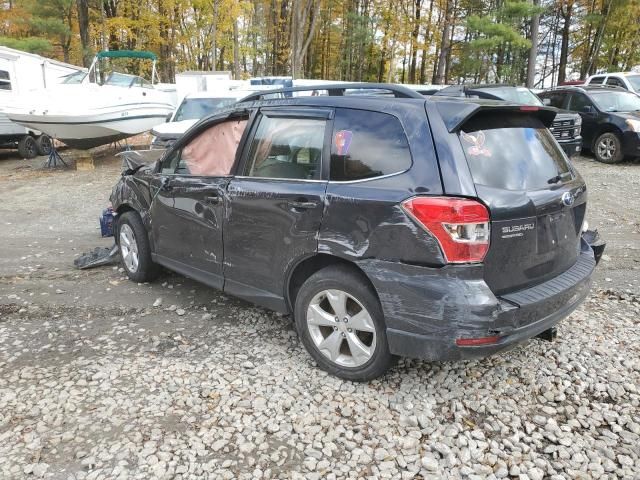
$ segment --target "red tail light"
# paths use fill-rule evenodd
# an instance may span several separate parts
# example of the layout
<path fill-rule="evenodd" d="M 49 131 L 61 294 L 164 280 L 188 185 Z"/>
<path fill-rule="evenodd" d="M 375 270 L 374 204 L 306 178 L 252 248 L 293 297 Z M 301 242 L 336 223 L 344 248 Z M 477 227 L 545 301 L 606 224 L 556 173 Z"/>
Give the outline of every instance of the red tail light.
<path fill-rule="evenodd" d="M 437 239 L 448 263 L 461 263 L 480 262 L 484 259 L 489 247 L 489 213 L 486 207 L 477 201 L 462 198 L 446 197 L 423 197 L 413 197 L 403 202 L 402 207 L 410 216 Z"/>
<path fill-rule="evenodd" d="M 491 337 L 467 338 L 460 338 L 456 339 L 456 345 L 461 346 L 476 346 L 496 344 L 501 338 L 497 336 L 489 336 Z"/>
<path fill-rule="evenodd" d="M 520 111 L 538 111 L 540 107 L 536 106 L 522 106 L 518 109 L 520 109 Z"/>

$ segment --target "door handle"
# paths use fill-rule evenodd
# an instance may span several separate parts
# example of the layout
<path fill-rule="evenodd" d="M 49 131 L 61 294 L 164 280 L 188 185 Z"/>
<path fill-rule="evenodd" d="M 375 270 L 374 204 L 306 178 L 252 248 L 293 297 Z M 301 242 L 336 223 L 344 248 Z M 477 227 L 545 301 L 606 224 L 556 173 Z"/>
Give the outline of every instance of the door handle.
<path fill-rule="evenodd" d="M 297 209 L 310 209 L 314 208 L 318 206 L 318 202 L 300 200 L 302 201 L 288 201 L 287 204 L 291 207 Z"/>
<path fill-rule="evenodd" d="M 215 205 L 219 204 L 220 200 L 220 197 L 216 194 L 212 195 L 210 195 L 205 197 L 204 199 L 206 203 L 211 205 Z"/>

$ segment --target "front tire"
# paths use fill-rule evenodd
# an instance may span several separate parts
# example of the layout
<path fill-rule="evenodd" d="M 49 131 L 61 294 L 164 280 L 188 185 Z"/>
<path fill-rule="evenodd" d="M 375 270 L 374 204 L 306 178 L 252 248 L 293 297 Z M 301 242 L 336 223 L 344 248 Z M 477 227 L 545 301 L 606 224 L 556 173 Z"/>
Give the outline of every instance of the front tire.
<path fill-rule="evenodd" d="M 18 143 L 18 152 L 21 157 L 25 159 L 30 159 L 35 158 L 38 154 L 38 150 L 37 143 L 35 139 L 29 135 L 26 135 L 20 139 Z"/>
<path fill-rule="evenodd" d="M 132 281 L 139 282 L 146 282 L 154 280 L 158 276 L 160 267 L 151 260 L 151 249 L 146 230 L 138 213 L 132 211 L 123 213 L 119 216 L 117 233 L 118 237 L 118 242 L 122 264 L 128 276 Z"/>
<path fill-rule="evenodd" d="M 304 283 L 296 296 L 294 312 L 296 327 L 302 342 L 306 349 L 322 369 L 340 378 L 356 381 L 367 381 L 381 376 L 393 365 L 395 358 L 389 351 L 382 309 L 375 294 L 362 274 L 349 267 L 340 265 L 326 267 L 311 275 Z"/>
<path fill-rule="evenodd" d="M 619 136 L 612 132 L 606 132 L 599 136 L 594 143 L 593 152 L 597 161 L 608 164 L 613 164 L 622 161 L 624 157 L 622 150 L 622 143 Z"/>

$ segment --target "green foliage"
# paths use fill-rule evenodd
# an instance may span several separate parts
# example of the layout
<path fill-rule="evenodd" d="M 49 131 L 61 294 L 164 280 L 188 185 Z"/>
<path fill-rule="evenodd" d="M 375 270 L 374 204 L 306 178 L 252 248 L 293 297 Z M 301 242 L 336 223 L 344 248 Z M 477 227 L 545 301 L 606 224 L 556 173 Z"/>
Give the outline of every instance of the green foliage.
<path fill-rule="evenodd" d="M 604 69 L 625 70 L 640 64 L 640 0 L 539 0 L 537 7 L 532 0 L 111 0 L 87 0 L 89 28 L 83 29 L 85 45 L 81 45 L 77 0 L 13 0 L 0 7 L 0 35 L 3 43 L 19 49 L 47 54 L 81 64 L 83 52 L 124 49 L 149 50 L 158 55 L 161 76 L 166 80 L 182 70 L 234 70 L 234 57 L 239 62 L 240 76 L 291 75 L 292 37 L 302 31 L 306 45 L 307 33 L 312 31 L 304 58 L 296 60 L 297 70 L 307 78 L 367 81 L 409 81 L 409 69 L 427 83 L 436 75 L 444 32 L 453 32 L 449 50 L 443 58 L 446 82 L 469 81 L 522 83 L 527 70 L 532 16 L 540 14 L 538 65 L 545 63 L 541 75 L 557 79 L 561 42 L 567 47 L 566 73 L 579 72 L 583 75 Z M 293 13 L 303 2 L 312 4 L 311 12 L 319 12 L 317 17 L 306 13 L 304 19 L 292 26 Z M 562 36 L 564 18 L 568 21 L 568 36 Z"/>
<path fill-rule="evenodd" d="M 6 37 L 0 37 L 0 45 L 19 50 L 37 54 L 44 55 L 51 53 L 53 49 L 53 47 L 50 42 L 46 39 L 35 37 L 16 38 Z"/>

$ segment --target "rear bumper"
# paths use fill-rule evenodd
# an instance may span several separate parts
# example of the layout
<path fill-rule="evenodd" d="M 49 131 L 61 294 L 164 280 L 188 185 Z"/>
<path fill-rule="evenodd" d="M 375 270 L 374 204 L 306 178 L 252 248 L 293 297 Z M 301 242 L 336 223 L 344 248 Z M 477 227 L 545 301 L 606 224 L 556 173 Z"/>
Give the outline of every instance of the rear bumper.
<path fill-rule="evenodd" d="M 574 266 L 560 275 L 542 284 L 498 297 L 494 296 L 482 278 L 482 266 L 449 266 L 439 269 L 394 264 L 394 269 L 383 272 L 380 265 L 361 265 L 377 288 L 385 316 L 390 350 L 393 354 L 436 361 L 480 358 L 506 350 L 553 327 L 577 308 L 589 293 L 592 273 L 596 265 L 593 249 L 583 240 L 583 248 Z M 475 339 L 484 337 L 498 337 L 494 344 L 478 346 L 458 346 L 456 339 Z"/>

